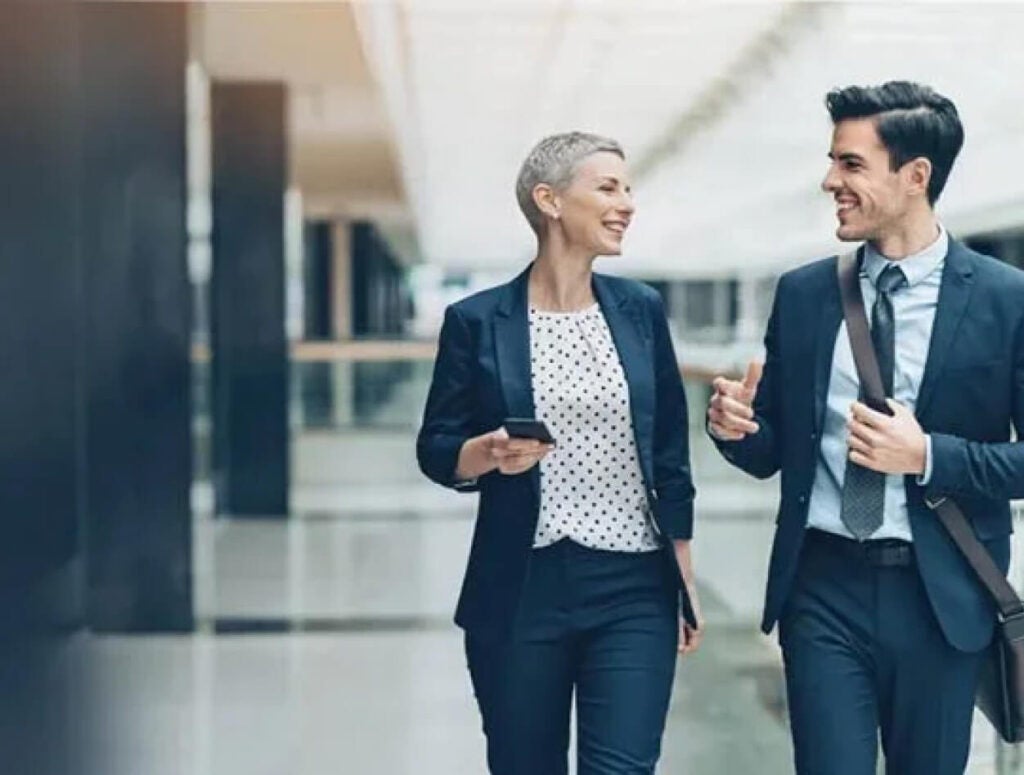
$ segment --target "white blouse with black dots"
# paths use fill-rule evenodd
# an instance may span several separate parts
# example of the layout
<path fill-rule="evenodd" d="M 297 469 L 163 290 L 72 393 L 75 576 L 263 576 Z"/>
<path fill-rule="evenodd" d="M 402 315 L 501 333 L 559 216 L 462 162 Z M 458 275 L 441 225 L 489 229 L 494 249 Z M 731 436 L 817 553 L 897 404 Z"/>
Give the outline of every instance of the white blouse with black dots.
<path fill-rule="evenodd" d="M 545 422 L 556 441 L 556 446 L 540 463 L 541 490 L 540 509 L 533 547 L 545 547 L 565 537 L 590 548 L 639 553 L 657 549 L 660 543 L 651 523 L 633 432 L 627 382 L 610 331 L 597 303 L 586 309 L 567 313 L 530 310 L 529 318 L 532 383 L 536 416 Z"/>

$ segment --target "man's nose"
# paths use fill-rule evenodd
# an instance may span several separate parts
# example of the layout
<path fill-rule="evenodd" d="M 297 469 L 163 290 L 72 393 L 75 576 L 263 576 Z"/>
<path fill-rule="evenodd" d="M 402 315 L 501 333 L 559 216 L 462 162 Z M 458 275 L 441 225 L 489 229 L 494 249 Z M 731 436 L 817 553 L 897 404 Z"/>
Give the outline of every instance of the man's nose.
<path fill-rule="evenodd" d="M 827 193 L 834 192 L 840 188 L 841 188 L 841 183 L 840 178 L 834 165 L 830 165 L 828 170 L 821 183 L 822 190 Z"/>

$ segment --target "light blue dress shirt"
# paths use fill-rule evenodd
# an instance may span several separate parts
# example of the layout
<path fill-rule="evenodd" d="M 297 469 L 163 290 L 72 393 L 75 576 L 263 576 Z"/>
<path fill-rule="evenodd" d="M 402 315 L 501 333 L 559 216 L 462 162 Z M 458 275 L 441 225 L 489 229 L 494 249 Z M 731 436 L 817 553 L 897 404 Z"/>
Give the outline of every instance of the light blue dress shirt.
<path fill-rule="evenodd" d="M 892 293 L 895 325 L 894 399 L 914 412 L 927 358 L 948 244 L 948 235 L 942 226 L 935 242 L 920 252 L 896 261 L 889 261 L 867 243 L 860 276 L 861 288 L 868 317 L 876 298 L 875 282 L 889 264 L 897 264 L 907 277 L 907 285 Z M 846 426 L 852 404 L 859 397 L 859 383 L 844 320 L 840 325 L 833 354 L 822 436 L 808 512 L 807 526 L 854 538 L 841 520 L 841 495 L 848 455 Z M 886 478 L 883 523 L 870 539 L 893 538 L 912 541 L 903 475 L 890 475 Z M 926 469 L 919 482 L 926 485 L 931 475 L 931 439 L 927 437 Z"/>

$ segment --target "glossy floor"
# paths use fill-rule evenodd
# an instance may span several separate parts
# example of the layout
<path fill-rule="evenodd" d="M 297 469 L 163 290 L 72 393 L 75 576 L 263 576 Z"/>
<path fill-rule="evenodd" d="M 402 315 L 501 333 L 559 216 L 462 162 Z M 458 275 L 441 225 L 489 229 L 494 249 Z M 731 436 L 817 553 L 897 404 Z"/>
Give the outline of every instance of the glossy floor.
<path fill-rule="evenodd" d="M 217 520 L 208 512 L 209 494 L 200 486 L 195 493 L 195 576 L 200 632 L 182 637 L 88 637 L 90 695 L 106 713 L 89 736 L 89 758 L 101 763 L 104 775 L 468 775 L 485 772 L 483 739 L 464 664 L 460 634 L 450 620 L 472 525 L 474 497 L 445 492 L 424 482 L 416 471 L 409 436 L 400 432 L 348 433 L 306 433 L 296 441 L 293 510 L 290 520 Z M 774 645 L 755 630 L 775 503 L 774 484 L 751 481 L 727 469 L 699 437 L 695 439 L 694 464 L 702 483 L 696 548 L 699 579 L 709 623 L 708 637 L 700 653 L 680 663 L 659 772 L 704 775 L 781 775 L 792 771 L 783 707 L 779 661 Z M 971 773 L 994 773 L 990 731 L 979 723 Z"/>

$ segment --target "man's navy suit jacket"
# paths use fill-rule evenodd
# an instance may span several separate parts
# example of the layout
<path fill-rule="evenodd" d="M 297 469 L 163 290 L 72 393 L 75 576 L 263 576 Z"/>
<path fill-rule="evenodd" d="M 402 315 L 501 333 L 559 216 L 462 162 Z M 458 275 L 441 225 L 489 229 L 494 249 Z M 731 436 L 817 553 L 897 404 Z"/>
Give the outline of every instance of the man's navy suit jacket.
<path fill-rule="evenodd" d="M 539 512 L 539 465 L 520 475 L 504 475 L 495 470 L 466 487 L 456 482 L 455 473 L 460 449 L 467 439 L 499 428 L 507 417 L 534 417 L 527 298 L 529 268 L 509 283 L 477 293 L 447 308 L 442 328 L 434 373 L 417 442 L 417 457 L 421 470 L 436 483 L 468 491 L 480 491 L 479 505 L 469 560 L 455 619 L 461 627 L 479 634 L 507 634 L 516 615 Z M 692 533 L 694 491 L 689 466 L 688 426 L 685 396 L 660 296 L 650 287 L 633 280 L 594 273 L 592 287 L 612 335 L 627 381 L 636 447 L 655 526 L 664 537 L 688 539 Z M 693 619 L 684 589 L 681 600 L 684 614 Z M 674 557 L 666 540 L 666 558 Z"/>
<path fill-rule="evenodd" d="M 933 473 L 926 489 L 917 484 L 915 475 L 905 476 L 907 502 L 919 573 L 946 640 L 959 651 L 977 651 L 990 642 L 996 609 L 935 515 L 924 503 L 923 497 L 951 496 L 960 506 L 1004 573 L 1009 564 L 1010 500 L 1024 497 L 1024 443 L 1011 441 L 1011 430 L 1024 439 L 1024 273 L 951 240 L 944 268 L 930 345 L 916 408 L 917 420 L 932 439 Z M 811 490 L 818 457 L 835 342 L 842 316 L 834 256 L 788 272 L 780 278 L 765 338 L 766 362 L 753 407 L 760 430 L 738 442 L 714 441 L 729 461 L 756 477 L 766 478 L 781 470 L 781 500 L 771 558 L 762 627 L 767 633 L 782 614 L 793 580 L 805 532 Z"/>

